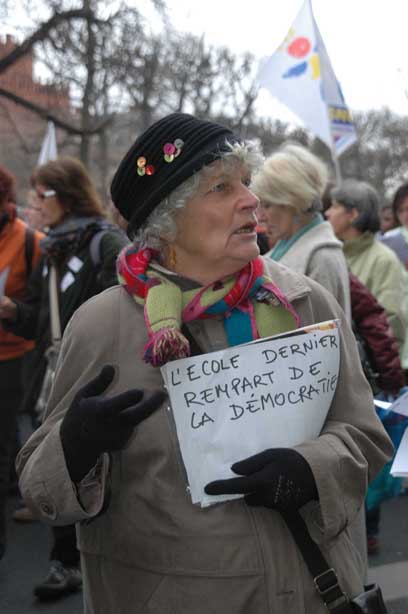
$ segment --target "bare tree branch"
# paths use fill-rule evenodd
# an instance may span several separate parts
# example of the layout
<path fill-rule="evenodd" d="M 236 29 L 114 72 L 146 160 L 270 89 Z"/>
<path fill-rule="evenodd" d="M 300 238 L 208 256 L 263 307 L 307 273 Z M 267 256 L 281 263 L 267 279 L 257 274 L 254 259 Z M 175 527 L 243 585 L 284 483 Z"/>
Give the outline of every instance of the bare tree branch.
<path fill-rule="evenodd" d="M 44 41 L 49 35 L 50 31 L 61 23 L 75 19 L 89 19 L 93 17 L 93 12 L 88 9 L 83 8 L 81 9 L 74 9 L 60 12 L 56 12 L 45 22 L 41 24 L 39 28 L 19 45 L 18 45 L 8 54 L 0 59 L 0 73 L 4 72 L 9 67 L 22 57 L 31 51 L 34 45 L 39 42 Z"/>
<path fill-rule="evenodd" d="M 61 128 L 71 134 L 80 135 L 92 135 L 97 134 L 106 128 L 111 122 L 113 118 L 113 115 L 103 119 L 97 125 L 83 129 L 61 119 L 48 109 L 32 102 L 12 92 L 0 87 L 0 95 L 11 100 L 17 104 L 37 114 L 45 120 L 50 120 L 54 122 L 56 126 Z"/>

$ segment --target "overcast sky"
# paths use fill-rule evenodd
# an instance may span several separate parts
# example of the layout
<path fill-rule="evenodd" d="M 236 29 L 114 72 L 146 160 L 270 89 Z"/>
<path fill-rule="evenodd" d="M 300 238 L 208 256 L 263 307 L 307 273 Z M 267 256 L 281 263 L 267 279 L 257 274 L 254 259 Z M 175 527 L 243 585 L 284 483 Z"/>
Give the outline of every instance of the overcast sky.
<path fill-rule="evenodd" d="M 341 84 L 349 108 L 359 110 L 387 106 L 399 113 L 408 115 L 408 12 L 408 0 L 313 0 L 312 4 L 316 21 L 322 35 L 336 75 Z M 170 16 L 177 27 L 200 34 L 204 32 L 208 41 L 228 45 L 237 52 L 250 51 L 258 57 L 270 55 L 279 46 L 303 3 L 303 0 L 189 0 L 169 0 Z M 269 94 L 265 93 L 260 101 L 262 113 L 268 113 Z M 271 117 L 281 112 L 279 107 L 271 102 Z"/>
<path fill-rule="evenodd" d="M 314 15 L 326 45 L 336 75 L 341 84 L 347 105 L 353 110 L 388 107 L 401 114 L 408 115 L 408 0 L 313 0 Z M 282 41 L 304 0 L 167 0 L 169 16 L 176 27 L 199 35 L 204 33 L 208 42 L 227 45 L 237 52 L 251 51 L 258 58 L 270 55 Z M 283 106 L 274 102 L 265 91 L 259 98 L 257 107 L 260 114 L 285 119 L 292 117 Z M 128 0 L 140 7 L 149 0 Z M 4 31 L 7 24 L 1 24 L 0 31 Z M 15 8 L 22 0 L 16 0 Z M 17 15 L 15 10 L 13 14 L 14 21 Z"/>

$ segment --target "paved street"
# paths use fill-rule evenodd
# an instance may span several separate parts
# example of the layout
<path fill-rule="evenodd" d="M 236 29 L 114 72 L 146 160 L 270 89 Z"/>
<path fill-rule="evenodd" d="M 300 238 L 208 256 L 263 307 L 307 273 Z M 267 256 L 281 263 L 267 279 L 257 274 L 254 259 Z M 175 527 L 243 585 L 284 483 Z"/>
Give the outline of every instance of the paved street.
<path fill-rule="evenodd" d="M 380 584 L 389 609 L 389 614 L 405 614 L 408 610 L 408 496 L 403 496 L 382 505 L 381 538 L 381 552 L 376 556 L 370 557 L 370 564 L 369 579 Z"/>
<path fill-rule="evenodd" d="M 32 586 L 46 574 L 48 566 L 48 547 L 50 536 L 48 528 L 40 523 L 20 524 L 10 521 L 9 547 L 5 557 L 0 563 L 0 614 L 82 614 L 82 599 L 80 593 L 68 597 L 58 602 L 41 604 L 32 595 Z M 408 610 L 408 497 L 404 496 L 383 505 L 382 513 L 381 554 L 370 558 L 370 579 L 377 581 L 381 586 L 387 601 L 389 614 L 405 614 Z M 14 500 L 10 499 L 10 514 L 14 505 Z"/>
<path fill-rule="evenodd" d="M 9 545 L 5 556 L 0 563 L 0 614 L 82 614 L 82 594 L 78 593 L 67 597 L 60 601 L 48 603 L 41 603 L 33 595 L 33 585 L 44 578 L 48 569 L 48 559 L 50 539 L 50 529 L 46 526 L 39 522 L 29 523 L 17 523 L 10 520 L 9 527 Z M 10 516 L 16 502 L 10 498 Z"/>

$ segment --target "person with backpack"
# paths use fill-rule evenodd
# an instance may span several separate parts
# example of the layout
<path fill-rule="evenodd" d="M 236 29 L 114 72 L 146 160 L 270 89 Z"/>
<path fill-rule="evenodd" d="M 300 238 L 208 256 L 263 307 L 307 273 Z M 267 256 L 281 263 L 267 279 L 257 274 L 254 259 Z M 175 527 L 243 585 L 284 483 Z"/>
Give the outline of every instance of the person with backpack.
<path fill-rule="evenodd" d="M 14 299 L 22 299 L 25 294 L 30 273 L 40 257 L 40 241 L 43 235 L 30 229 L 27 224 L 17 217 L 16 206 L 16 178 L 4 167 L 0 165 L 0 280 L 0 298 L 4 292 Z M 23 392 L 23 361 L 25 354 L 33 348 L 34 343 L 10 332 L 0 326 L 0 387 L 1 409 L 0 442 L 0 559 L 4 556 L 6 545 L 6 504 L 10 479 L 10 469 L 14 447 L 17 419 L 17 412 Z"/>
<path fill-rule="evenodd" d="M 33 368 L 22 404 L 22 411 L 32 411 L 38 403 L 47 367 L 47 353 L 53 342 L 50 300 L 50 276 L 56 280 L 57 312 L 61 334 L 77 307 L 106 288 L 116 284 L 116 257 L 127 241 L 125 234 L 106 220 L 102 204 L 89 175 L 80 161 L 69 157 L 63 157 L 36 168 L 32 176 L 32 182 L 48 233 L 41 243 L 43 254 L 31 277 L 26 298 L 17 300 L 6 295 L 0 299 L 0 318 L 5 329 L 28 339 L 36 341 L 35 358 L 32 362 Z M 74 524 L 64 527 L 53 527 L 54 541 L 50 556 L 51 563 L 48 577 L 34 588 L 35 595 L 40 598 L 59 597 L 81 587 L 81 576 Z"/>

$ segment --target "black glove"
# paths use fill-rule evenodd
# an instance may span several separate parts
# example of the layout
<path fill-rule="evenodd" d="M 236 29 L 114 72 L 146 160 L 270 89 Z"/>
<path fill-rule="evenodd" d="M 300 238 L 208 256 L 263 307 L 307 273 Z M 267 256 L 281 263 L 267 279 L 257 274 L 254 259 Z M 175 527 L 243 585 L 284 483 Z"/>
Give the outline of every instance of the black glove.
<path fill-rule="evenodd" d="M 110 386 L 116 372 L 112 366 L 108 365 L 103 367 L 99 375 L 78 391 L 73 400 L 61 424 L 60 433 L 66 464 L 72 481 L 78 483 L 96 463 L 98 458 L 102 453 L 121 449 L 131 437 L 134 427 L 140 423 L 158 409 L 166 397 L 165 390 L 159 390 L 146 394 L 143 390 L 133 389 L 113 397 L 107 398 L 98 397 Z"/>
<path fill-rule="evenodd" d="M 318 494 L 314 477 L 309 465 L 302 455 L 292 448 L 277 448 L 269 449 L 236 463 L 231 466 L 232 471 L 242 477 L 214 481 L 205 486 L 205 492 L 210 495 L 231 494 L 245 494 L 244 501 L 251 506 L 263 506 L 281 511 L 296 510 L 312 499 L 318 499 Z"/>

